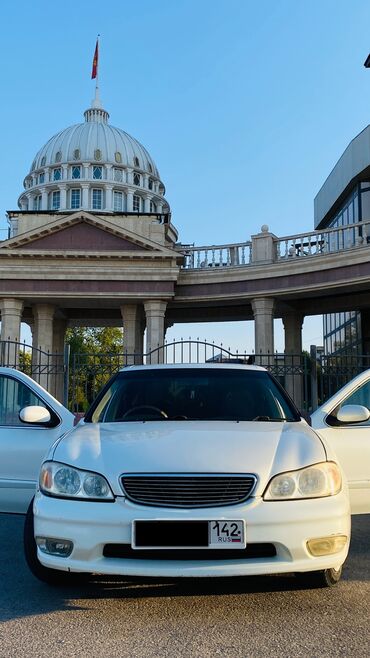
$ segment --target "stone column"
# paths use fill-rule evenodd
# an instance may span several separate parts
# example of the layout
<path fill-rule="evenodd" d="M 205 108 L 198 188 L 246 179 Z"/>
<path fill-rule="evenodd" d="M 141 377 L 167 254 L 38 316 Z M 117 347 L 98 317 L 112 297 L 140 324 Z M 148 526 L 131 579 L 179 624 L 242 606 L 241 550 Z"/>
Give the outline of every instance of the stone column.
<path fill-rule="evenodd" d="M 287 370 L 285 377 L 285 388 L 299 409 L 303 410 L 303 384 L 302 351 L 302 328 L 304 317 L 301 313 L 290 312 L 283 315 L 282 318 L 284 328 L 285 346 L 285 366 Z"/>
<path fill-rule="evenodd" d="M 105 185 L 105 210 L 110 211 L 114 210 L 113 209 L 113 193 L 112 195 L 113 189 L 113 185 Z"/>
<path fill-rule="evenodd" d="M 34 374 L 35 378 L 42 386 L 48 390 L 52 389 L 52 378 L 49 372 L 52 368 L 53 338 L 53 322 L 55 306 L 47 304 L 36 304 L 33 310 L 35 321 L 34 339 L 38 342 L 32 345 L 40 350 L 36 353 L 37 363 L 34 361 L 35 373 Z"/>
<path fill-rule="evenodd" d="M 88 209 L 89 205 L 89 185 L 87 184 L 83 184 L 81 185 L 82 191 L 82 209 Z"/>
<path fill-rule="evenodd" d="M 61 184 L 59 185 L 60 193 L 60 209 L 63 210 L 67 208 L 67 187 L 65 184 Z"/>
<path fill-rule="evenodd" d="M 146 353 L 148 354 L 154 350 L 163 346 L 164 342 L 164 325 L 167 302 L 160 300 L 145 301 L 144 306 L 146 317 L 147 332 L 146 345 Z M 164 363 L 164 349 L 159 350 L 154 352 L 149 358 L 151 363 Z"/>
<path fill-rule="evenodd" d="M 127 364 L 141 364 L 143 361 L 143 354 L 144 350 L 143 343 L 143 338 L 145 323 L 143 308 L 141 304 L 126 304 L 121 306 L 121 312 L 123 321 L 124 337 L 124 350 L 126 357 Z"/>
<path fill-rule="evenodd" d="M 144 198 L 144 212 L 146 213 L 150 213 L 150 202 L 152 197 L 150 195 L 146 195 Z"/>
<path fill-rule="evenodd" d="M 127 209 L 126 207 L 127 212 L 132 212 L 133 210 L 133 191 L 129 189 L 127 192 L 126 199 Z"/>
<path fill-rule="evenodd" d="M 64 403 L 64 357 L 65 337 L 67 326 L 67 320 L 63 318 L 56 318 L 53 323 L 53 330 L 52 347 L 53 357 L 54 383 L 52 394 L 62 403 Z"/>
<path fill-rule="evenodd" d="M 47 210 L 48 208 L 48 190 L 47 192 L 46 188 L 41 188 L 41 197 L 42 195 L 41 208 L 43 210 Z"/>
<path fill-rule="evenodd" d="M 273 324 L 274 314 L 274 308 L 275 300 L 270 298 L 256 298 L 252 300 L 252 306 L 255 324 L 255 344 L 256 364 L 261 365 L 267 365 L 270 361 L 271 363 L 274 352 L 274 328 Z"/>
<path fill-rule="evenodd" d="M 0 353 L 1 359 L 1 365 L 17 368 L 19 361 L 19 355 L 20 329 L 23 307 L 23 301 L 18 299 L 8 298 L 4 298 L 0 300 L 1 324 L 1 341 L 11 341 L 8 343 L 2 343 L 2 349 Z"/>

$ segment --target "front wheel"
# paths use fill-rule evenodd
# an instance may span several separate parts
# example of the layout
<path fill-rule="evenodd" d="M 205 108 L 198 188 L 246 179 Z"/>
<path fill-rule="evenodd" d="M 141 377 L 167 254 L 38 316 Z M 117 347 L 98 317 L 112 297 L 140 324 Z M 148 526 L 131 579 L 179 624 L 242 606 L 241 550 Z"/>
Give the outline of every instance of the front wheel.
<path fill-rule="evenodd" d="M 34 535 L 33 499 L 32 499 L 25 518 L 23 540 L 24 538 L 24 553 L 27 564 L 32 573 L 37 579 L 50 585 L 61 586 L 68 586 L 80 583 L 87 578 L 87 574 L 74 573 L 58 570 L 43 566 L 39 560 L 37 554 L 37 547 Z"/>
<path fill-rule="evenodd" d="M 342 574 L 342 565 L 338 569 L 332 568 L 317 571 L 298 573 L 296 575 L 301 583 L 305 586 L 309 588 L 322 588 L 331 587 L 335 585 L 339 582 Z"/>

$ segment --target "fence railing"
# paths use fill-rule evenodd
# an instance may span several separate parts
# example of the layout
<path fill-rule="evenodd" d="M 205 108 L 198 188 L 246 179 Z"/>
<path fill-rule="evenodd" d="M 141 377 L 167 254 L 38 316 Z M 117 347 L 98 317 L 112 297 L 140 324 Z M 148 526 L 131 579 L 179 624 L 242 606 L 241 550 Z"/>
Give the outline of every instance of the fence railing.
<path fill-rule="evenodd" d="M 306 352 L 299 354 L 281 354 L 277 353 L 257 354 L 240 351 L 232 351 L 224 346 L 204 341 L 190 339 L 172 342 L 159 346 L 146 354 L 132 354 L 124 351 L 103 353 L 80 353 L 70 354 L 67 348 L 63 354 L 46 353 L 27 344 L 10 341 L 0 341 L 0 365 L 18 369 L 29 375 L 74 412 L 85 412 L 101 388 L 117 370 L 130 365 L 165 363 L 169 364 L 232 363 L 261 365 L 273 374 L 287 391 L 300 410 L 310 413 L 355 376 L 370 366 L 370 355 L 343 354 L 334 356 L 318 354 L 314 345 L 310 355 Z"/>

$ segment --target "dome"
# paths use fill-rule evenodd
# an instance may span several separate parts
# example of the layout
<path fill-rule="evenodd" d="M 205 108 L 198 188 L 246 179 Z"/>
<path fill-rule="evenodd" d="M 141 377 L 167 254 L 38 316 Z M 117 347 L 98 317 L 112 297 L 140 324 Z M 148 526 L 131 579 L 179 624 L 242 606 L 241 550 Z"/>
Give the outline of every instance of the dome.
<path fill-rule="evenodd" d="M 73 125 L 54 135 L 36 154 L 24 183 L 25 191 L 19 196 L 18 205 L 23 210 L 74 210 L 81 208 L 91 211 L 155 213 L 169 213 L 169 207 L 164 197 L 165 189 L 154 161 L 143 145 L 124 131 L 109 124 L 109 114 L 102 108 L 99 99 L 94 100 L 91 108 L 84 112 L 85 122 Z"/>

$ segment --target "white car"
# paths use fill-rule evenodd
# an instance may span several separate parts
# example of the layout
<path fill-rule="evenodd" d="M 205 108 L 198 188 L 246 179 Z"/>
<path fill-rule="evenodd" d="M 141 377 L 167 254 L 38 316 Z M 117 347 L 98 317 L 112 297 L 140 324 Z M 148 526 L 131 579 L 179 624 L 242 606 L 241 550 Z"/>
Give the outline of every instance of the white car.
<path fill-rule="evenodd" d="M 128 576 L 174 577 L 240 576 L 296 572 L 313 586 L 330 586 L 338 581 L 348 552 L 350 537 L 350 510 L 347 484 L 330 443 L 319 437 L 302 418 L 278 383 L 263 368 L 241 365 L 207 364 L 201 365 L 131 366 L 116 374 L 99 395 L 83 421 L 52 446 L 41 468 L 39 487 L 26 516 L 24 538 L 26 559 L 35 577 L 50 583 L 66 583 L 72 578 L 91 573 Z"/>
<path fill-rule="evenodd" d="M 370 370 L 366 370 L 348 383 L 311 415 L 311 419 L 313 427 L 321 437 L 331 445 L 347 477 L 348 482 L 352 515 L 353 514 L 370 512 L 370 376 Z"/>
<path fill-rule="evenodd" d="M 0 512 L 25 513 L 34 494 L 42 460 L 50 447 L 57 439 L 72 428 L 74 424 L 74 415 L 70 412 L 43 388 L 28 376 L 12 368 L 0 367 Z"/>

